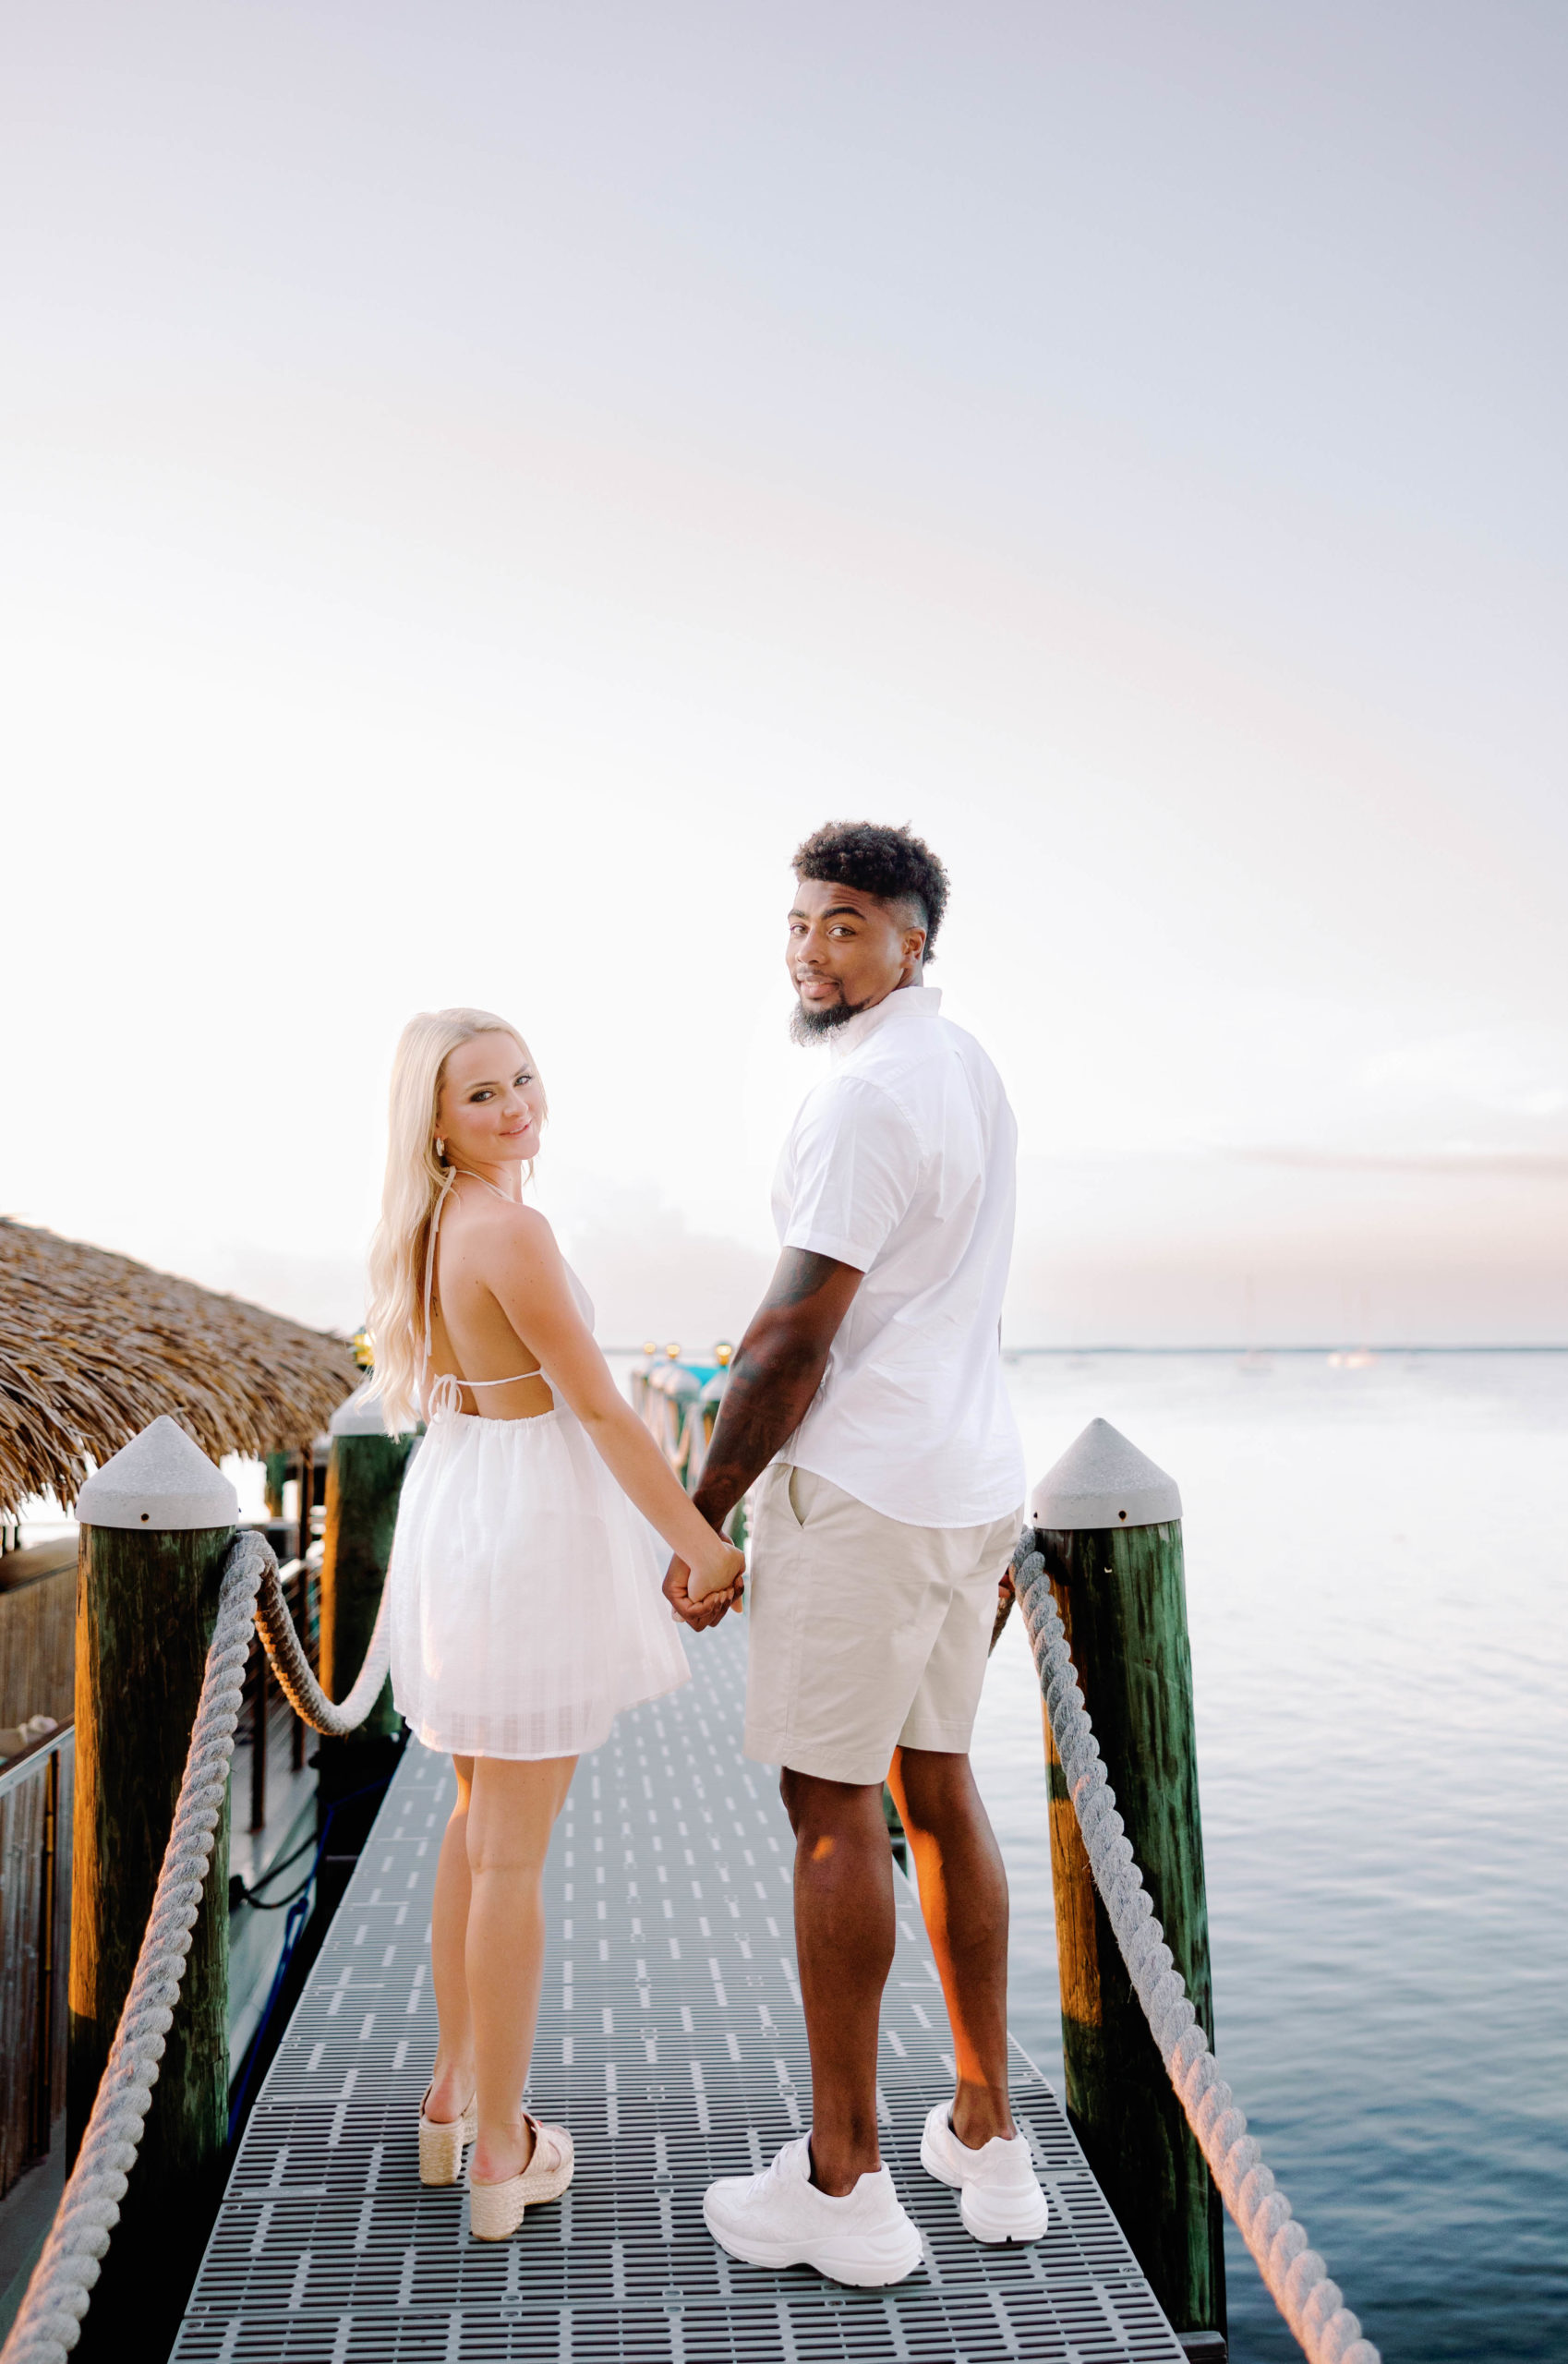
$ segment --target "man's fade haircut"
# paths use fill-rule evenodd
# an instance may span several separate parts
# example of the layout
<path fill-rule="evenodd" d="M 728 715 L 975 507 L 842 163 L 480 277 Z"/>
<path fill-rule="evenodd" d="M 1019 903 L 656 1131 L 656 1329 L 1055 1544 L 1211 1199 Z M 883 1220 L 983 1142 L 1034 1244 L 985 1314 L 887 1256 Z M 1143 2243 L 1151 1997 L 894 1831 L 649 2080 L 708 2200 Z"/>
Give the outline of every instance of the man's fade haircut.
<path fill-rule="evenodd" d="M 940 860 L 911 829 L 864 822 L 826 823 L 797 848 L 792 865 L 796 878 L 850 886 L 888 902 L 915 905 L 927 933 L 923 959 L 929 961 L 949 895 L 949 876 Z"/>

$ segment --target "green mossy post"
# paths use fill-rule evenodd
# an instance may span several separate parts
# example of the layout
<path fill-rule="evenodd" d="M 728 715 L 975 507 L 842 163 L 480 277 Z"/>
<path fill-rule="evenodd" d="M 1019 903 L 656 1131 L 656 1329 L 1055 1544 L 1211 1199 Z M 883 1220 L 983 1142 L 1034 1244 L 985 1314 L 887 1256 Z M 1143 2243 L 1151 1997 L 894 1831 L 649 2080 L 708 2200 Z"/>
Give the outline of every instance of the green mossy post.
<path fill-rule="evenodd" d="M 401 1488 L 415 1440 L 385 1434 L 379 1403 L 354 1396 L 332 1417 L 327 1477 L 324 1553 L 320 1583 L 320 1680 L 329 1698 L 342 1700 L 358 1675 L 370 1642 L 389 1562 Z M 362 1728 L 345 1739 L 323 1738 L 319 1744 L 319 1815 L 338 1805 L 318 1885 L 317 1912 L 324 1915 L 335 1911 L 352 1863 L 374 1816 L 380 1799 L 355 1796 L 392 1773 L 401 1742 L 402 1720 L 392 1707 L 390 1678 Z"/>
<path fill-rule="evenodd" d="M 80 1498 L 75 1710 L 76 1751 L 66 2106 L 68 2159 L 75 2160 L 104 2068 L 147 1925 L 181 1781 L 217 1611 L 220 1574 L 238 1509 L 233 1488 L 179 1427 L 164 1416 L 91 1477 Z M 228 1819 L 225 1805 L 141 2144 L 76 2355 L 124 2354 L 130 2324 L 148 2354 L 163 2354 L 173 2336 L 221 2194 L 227 2129 Z"/>
<path fill-rule="evenodd" d="M 1179 1499 L 1175 1484 L 1105 1422 L 1096 1420 L 1042 1482 L 1031 1506 L 1045 1567 L 1127 1835 L 1199 2020 L 1213 2041 L 1214 2026 Z M 1224 2355 L 1224 2207 L 1167 2076 L 1093 1882 L 1047 1720 L 1045 1731 L 1067 2111 L 1090 2164 L 1171 2323 L 1194 2358 Z"/>
<path fill-rule="evenodd" d="M 274 1451 L 265 1456 L 264 1498 L 269 1517 L 281 1520 L 283 1514 L 283 1490 L 287 1476 L 288 1453 L 283 1451 Z"/>

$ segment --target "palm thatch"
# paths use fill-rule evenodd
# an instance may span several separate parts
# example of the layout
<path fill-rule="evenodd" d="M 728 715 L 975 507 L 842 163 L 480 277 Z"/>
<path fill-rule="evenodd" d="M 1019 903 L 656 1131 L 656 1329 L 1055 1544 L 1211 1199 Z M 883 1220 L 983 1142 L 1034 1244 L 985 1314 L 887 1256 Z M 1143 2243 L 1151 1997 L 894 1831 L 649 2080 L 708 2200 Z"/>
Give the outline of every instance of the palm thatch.
<path fill-rule="evenodd" d="M 172 1415 L 209 1454 L 268 1453 L 317 1434 L 359 1378 L 349 1345 L 254 1306 L 103 1250 L 0 1216 L 0 1515 L 14 1517 L 26 1497 L 53 1490 L 68 1506 L 87 1475 L 161 1414 Z"/>

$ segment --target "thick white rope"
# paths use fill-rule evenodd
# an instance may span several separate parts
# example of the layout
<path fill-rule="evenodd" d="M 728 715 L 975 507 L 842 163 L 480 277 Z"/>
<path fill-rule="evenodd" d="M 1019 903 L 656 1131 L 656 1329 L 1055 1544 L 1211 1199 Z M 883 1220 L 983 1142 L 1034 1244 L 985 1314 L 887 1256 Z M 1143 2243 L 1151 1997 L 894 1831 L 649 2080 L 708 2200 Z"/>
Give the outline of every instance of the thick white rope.
<path fill-rule="evenodd" d="M 283 1597 L 275 1561 L 268 1550 L 269 1566 L 263 1574 L 255 1619 L 283 1692 L 297 1715 L 316 1731 L 331 1737 L 344 1737 L 363 1724 L 375 1704 L 385 1682 L 390 1661 L 390 1586 L 385 1585 L 371 1637 L 358 1677 L 341 1706 L 328 1700 L 311 1670 Z"/>
<path fill-rule="evenodd" d="M 1039 1550 L 1027 1530 L 1013 1584 L 1025 1618 L 1052 1731 L 1096 1885 L 1166 2069 L 1225 2205 L 1236 2222 L 1282 2315 L 1312 2364 L 1381 2364 L 1379 2350 L 1361 2336 L 1361 2328 L 1266 2165 L 1228 2084 L 1224 2081 L 1171 1955 L 1117 1812 Z"/>
<path fill-rule="evenodd" d="M 339 1737 L 365 1719 L 385 1680 L 388 1652 L 386 1592 L 364 1669 L 341 1708 L 326 1700 L 308 1668 L 280 1589 L 276 1559 L 263 1537 L 242 1532 L 226 1553 L 215 1624 L 175 1815 L 131 1984 L 79 2151 L 15 2322 L 0 2354 L 0 2364 L 60 2364 L 77 2343 L 137 2156 L 207 1878 L 232 1758 L 251 1635 L 257 1622 L 289 1702 L 317 1730 Z"/>

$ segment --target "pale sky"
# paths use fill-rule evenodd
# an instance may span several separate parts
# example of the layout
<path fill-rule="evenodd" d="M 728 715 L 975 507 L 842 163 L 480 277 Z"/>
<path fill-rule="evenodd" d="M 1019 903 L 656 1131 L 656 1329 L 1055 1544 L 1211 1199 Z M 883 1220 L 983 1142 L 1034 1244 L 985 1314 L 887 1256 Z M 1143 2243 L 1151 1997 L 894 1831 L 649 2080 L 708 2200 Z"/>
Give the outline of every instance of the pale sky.
<path fill-rule="evenodd" d="M 730 6 L 54 4 L 0 28 L 0 645 L 6 967 L 0 1208 L 316 1319 L 353 1326 L 379 1191 L 388 1061 L 409 1011 L 462 1000 L 513 1014 L 542 1064 L 554 1113 L 538 1184 L 618 1342 L 738 1328 L 768 1262 L 770 1167 L 811 1066 L 786 1043 L 781 933 L 795 841 L 826 816 L 912 821 L 949 863 L 955 899 L 931 980 L 997 1058 L 1019 1112 L 1025 1157 L 1012 1340 L 1568 1339 L 1567 505 L 1564 495 L 1568 17 L 1552 6 Z"/>

